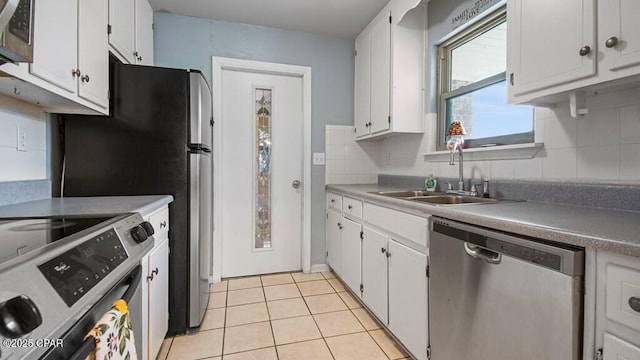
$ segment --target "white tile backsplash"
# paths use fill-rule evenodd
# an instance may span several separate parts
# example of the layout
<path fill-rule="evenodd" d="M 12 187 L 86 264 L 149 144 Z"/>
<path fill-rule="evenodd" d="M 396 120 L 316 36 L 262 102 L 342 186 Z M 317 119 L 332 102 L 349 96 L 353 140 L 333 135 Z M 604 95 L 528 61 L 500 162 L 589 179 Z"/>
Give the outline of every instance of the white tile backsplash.
<path fill-rule="evenodd" d="M 326 138 L 325 150 L 327 154 L 325 169 L 325 180 L 327 184 L 343 184 L 376 183 L 377 181 L 378 167 L 376 163 L 379 157 L 379 148 L 367 143 L 356 143 L 353 134 L 353 126 L 326 125 Z"/>
<path fill-rule="evenodd" d="M 543 177 L 546 179 L 575 179 L 577 176 L 576 162 L 577 156 L 577 152 L 576 148 L 568 148 L 566 149 L 550 149 L 546 150 L 546 157 L 543 158 Z"/>
<path fill-rule="evenodd" d="M 620 149 L 619 158 L 619 176 L 620 180 L 631 181 L 638 181 L 640 178 L 640 144 L 629 144 L 627 145 L 621 145 L 619 149 Z"/>
<path fill-rule="evenodd" d="M 585 179 L 597 179 L 601 180 L 608 179 L 615 179 L 619 178 L 618 170 L 619 168 L 619 148 L 616 144 L 612 146 L 601 146 L 579 147 L 579 151 L 577 153 L 577 177 Z"/>
<path fill-rule="evenodd" d="M 622 107 L 619 111 L 619 116 L 620 122 L 619 126 L 620 138 L 620 144 L 640 144 L 640 105 Z"/>
<path fill-rule="evenodd" d="M 581 119 L 576 120 L 577 138 L 576 142 L 578 147 L 585 146 L 594 146 L 617 145 L 619 142 L 619 123 L 618 112 L 613 109 L 605 109 L 597 110 L 591 111 Z"/>

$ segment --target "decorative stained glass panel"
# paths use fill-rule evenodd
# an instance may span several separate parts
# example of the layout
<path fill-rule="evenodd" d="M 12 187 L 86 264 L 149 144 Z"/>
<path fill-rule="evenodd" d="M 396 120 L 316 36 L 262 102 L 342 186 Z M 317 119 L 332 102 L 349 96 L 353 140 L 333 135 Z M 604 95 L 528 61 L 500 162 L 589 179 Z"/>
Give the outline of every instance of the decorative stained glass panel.
<path fill-rule="evenodd" d="M 272 93 L 272 89 L 264 89 L 256 88 L 255 93 L 256 115 L 256 149 L 255 153 L 256 157 L 256 203 L 255 244 L 254 248 L 259 249 L 271 248 L 271 185 L 272 119 L 271 105 Z"/>

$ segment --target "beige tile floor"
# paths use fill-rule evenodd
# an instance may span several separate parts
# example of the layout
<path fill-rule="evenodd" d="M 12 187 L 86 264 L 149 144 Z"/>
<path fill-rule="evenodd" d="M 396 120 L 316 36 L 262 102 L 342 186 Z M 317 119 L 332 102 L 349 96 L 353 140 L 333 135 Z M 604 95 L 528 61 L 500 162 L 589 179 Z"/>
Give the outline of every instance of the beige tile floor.
<path fill-rule="evenodd" d="M 229 279 L 212 285 L 209 307 L 200 330 L 194 333 L 165 339 L 157 360 L 187 360 L 191 359 L 234 360 L 375 360 L 404 359 L 409 357 L 349 292 L 335 275 L 330 273 L 289 273 Z"/>

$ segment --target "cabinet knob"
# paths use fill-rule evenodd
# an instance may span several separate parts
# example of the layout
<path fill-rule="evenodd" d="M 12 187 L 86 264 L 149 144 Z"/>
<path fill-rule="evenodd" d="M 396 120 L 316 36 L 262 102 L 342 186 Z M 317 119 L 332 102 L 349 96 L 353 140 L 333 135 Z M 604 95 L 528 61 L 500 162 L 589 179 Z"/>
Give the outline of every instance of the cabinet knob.
<path fill-rule="evenodd" d="M 72 71 L 71 72 L 73 77 L 77 77 L 76 76 L 80 77 L 81 75 L 81 73 L 79 69 L 72 69 Z"/>
<path fill-rule="evenodd" d="M 629 305 L 634 311 L 639 312 L 640 312 L 640 298 L 638 297 L 630 297 L 628 301 Z"/>
<path fill-rule="evenodd" d="M 606 40 L 605 45 L 607 48 L 611 48 L 615 47 L 618 43 L 618 38 L 614 36 L 615 37 L 610 37 L 610 38 Z"/>
<path fill-rule="evenodd" d="M 348 205 L 348 209 L 351 210 L 352 208 L 352 206 L 350 205 Z"/>
<path fill-rule="evenodd" d="M 590 46 L 583 46 L 579 51 L 579 55 L 581 56 L 585 56 L 589 54 L 591 51 L 591 50 Z"/>
<path fill-rule="evenodd" d="M 160 223 L 160 228 L 165 228 L 167 225 L 166 221 L 164 221 Z"/>
<path fill-rule="evenodd" d="M 335 203 L 335 199 L 331 199 L 331 203 Z"/>
<path fill-rule="evenodd" d="M 89 75 L 85 75 L 81 77 L 81 81 L 84 82 L 89 83 L 90 79 Z"/>
<path fill-rule="evenodd" d="M 342 229 L 343 228 L 341 224 L 341 223 L 338 222 L 337 225 L 339 229 Z"/>
<path fill-rule="evenodd" d="M 366 123 L 365 126 L 365 127 L 369 127 L 370 125 L 370 123 Z"/>

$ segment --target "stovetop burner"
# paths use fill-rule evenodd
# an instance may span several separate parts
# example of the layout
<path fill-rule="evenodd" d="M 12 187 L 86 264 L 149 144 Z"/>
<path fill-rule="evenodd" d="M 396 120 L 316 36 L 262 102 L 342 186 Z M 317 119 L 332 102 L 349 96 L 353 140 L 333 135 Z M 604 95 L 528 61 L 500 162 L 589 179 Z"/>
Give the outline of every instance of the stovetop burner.
<path fill-rule="evenodd" d="M 0 218 L 0 263 L 2 263 L 62 239 L 111 219 L 111 217 L 68 217 L 15 218 Z"/>

